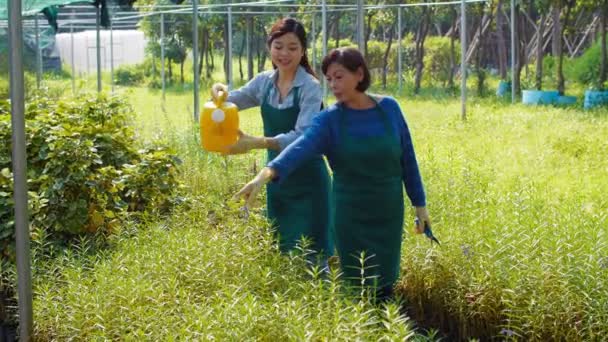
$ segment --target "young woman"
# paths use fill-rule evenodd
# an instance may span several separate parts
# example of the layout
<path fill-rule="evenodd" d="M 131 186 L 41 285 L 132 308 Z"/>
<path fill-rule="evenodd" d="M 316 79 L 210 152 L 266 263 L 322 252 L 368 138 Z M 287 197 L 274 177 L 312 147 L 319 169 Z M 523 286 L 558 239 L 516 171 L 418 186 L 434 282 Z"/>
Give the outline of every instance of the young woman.
<path fill-rule="evenodd" d="M 303 131 L 311 125 L 313 117 L 319 113 L 322 102 L 322 93 L 318 79 L 309 64 L 306 54 L 307 39 L 305 29 L 301 23 L 291 18 L 279 19 L 272 27 L 267 42 L 273 67 L 273 70 L 261 73 L 241 88 L 235 91 L 229 92 L 228 101 L 235 103 L 241 110 L 260 105 L 264 129 L 264 137 L 256 137 L 240 132 L 240 138 L 236 144 L 227 148 L 226 154 L 245 153 L 253 149 L 267 149 L 268 162 L 273 160 L 279 153 L 300 136 Z M 333 253 L 333 244 L 331 240 L 329 195 L 330 197 L 330 180 L 326 165 L 321 155 L 310 154 L 295 168 L 289 180 L 281 184 L 269 184 L 267 188 L 267 215 L 277 229 L 280 250 L 284 252 L 293 249 L 301 238 L 306 237 L 312 244 L 311 249 L 329 256 Z M 220 91 L 228 92 L 226 86 L 221 84 L 215 84 L 212 89 L 212 96 L 217 97 Z"/>
<path fill-rule="evenodd" d="M 333 51 L 323 59 L 322 69 L 330 88 L 338 102 L 320 114 L 309 129 L 297 140 L 272 161 L 236 195 L 245 198 L 247 202 L 252 201 L 263 185 L 272 180 L 271 185 L 289 181 L 293 171 L 305 160 L 315 155 L 326 154 L 333 172 L 333 188 L 335 207 L 335 241 L 344 276 L 360 285 L 362 265 L 360 261 L 361 251 L 369 258 L 364 264 L 366 284 L 377 286 L 377 297 L 382 300 L 391 296 L 394 283 L 398 280 L 404 215 L 403 185 L 420 221 L 416 229 L 418 233 L 422 232 L 425 225 L 430 223 L 423 186 L 410 134 L 398 103 L 391 97 L 376 98 L 365 93 L 370 83 L 370 75 L 361 52 L 352 48 L 342 48 Z"/>

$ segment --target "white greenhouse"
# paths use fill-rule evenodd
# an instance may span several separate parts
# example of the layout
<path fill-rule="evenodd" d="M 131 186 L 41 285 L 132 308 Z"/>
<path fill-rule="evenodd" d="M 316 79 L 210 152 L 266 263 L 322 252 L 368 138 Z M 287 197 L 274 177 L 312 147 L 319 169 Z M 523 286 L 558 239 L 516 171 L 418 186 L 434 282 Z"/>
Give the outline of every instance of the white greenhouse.
<path fill-rule="evenodd" d="M 110 70 L 113 60 L 113 67 L 115 68 L 121 65 L 137 64 L 143 62 L 145 52 L 146 40 L 143 32 L 135 30 L 116 30 L 112 31 L 112 37 L 109 30 L 104 30 L 100 32 L 100 42 L 101 66 L 102 70 Z M 62 33 L 56 35 L 56 43 L 62 63 L 68 65 L 72 65 L 72 55 L 74 60 L 73 64 L 76 73 L 85 74 L 95 73 L 97 66 L 97 56 L 96 31 L 92 30 L 75 33 Z M 72 54 L 72 46 L 74 46 L 73 56 Z"/>

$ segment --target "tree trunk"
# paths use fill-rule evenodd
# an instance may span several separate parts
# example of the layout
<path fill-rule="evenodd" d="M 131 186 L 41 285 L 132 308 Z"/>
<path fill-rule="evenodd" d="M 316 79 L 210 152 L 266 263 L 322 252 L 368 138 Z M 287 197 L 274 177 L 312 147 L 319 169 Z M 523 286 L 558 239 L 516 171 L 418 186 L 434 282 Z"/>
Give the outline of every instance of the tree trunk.
<path fill-rule="evenodd" d="M 206 77 L 211 79 L 213 67 L 212 50 L 212 46 L 210 46 L 209 41 L 209 35 L 208 31 L 205 31 L 204 39 L 205 53 Z"/>
<path fill-rule="evenodd" d="M 515 31 L 515 37 L 512 38 L 515 40 L 515 51 L 512 52 L 513 56 L 516 56 L 515 67 L 514 73 L 512 76 L 512 83 L 511 87 L 513 92 L 518 96 L 521 92 L 521 71 L 522 67 L 521 58 L 521 39 L 522 35 L 521 33 L 522 29 L 522 25 L 518 23 L 520 23 L 520 19 L 521 15 L 519 5 L 517 5 L 515 10 L 516 16 L 515 21 L 518 25 Z"/>
<path fill-rule="evenodd" d="M 335 23 L 335 47 L 336 49 L 339 48 L 340 36 L 340 20 L 342 15 L 339 12 L 336 16 Z"/>
<path fill-rule="evenodd" d="M 499 72 L 501 80 L 506 80 L 507 78 L 508 62 L 506 45 L 505 41 L 504 26 L 504 17 L 502 9 L 503 4 L 503 0 L 498 0 L 496 12 L 496 26 L 498 58 L 498 62 Z"/>
<path fill-rule="evenodd" d="M 605 2 L 604 8 L 601 12 L 600 16 L 600 35 L 601 43 L 600 41 L 601 49 L 600 74 L 599 79 L 599 84 L 598 86 L 600 90 L 604 90 L 605 88 L 604 86 L 608 77 L 608 66 L 607 45 L 606 41 L 607 35 L 606 29 L 608 13 L 608 8 L 607 10 L 608 3 Z"/>
<path fill-rule="evenodd" d="M 261 61 L 262 57 L 262 53 L 259 51 L 261 50 L 260 45 L 260 38 L 258 37 L 256 37 L 256 47 L 257 65 L 257 71 L 258 73 L 262 71 L 263 71 L 262 63 Z"/>
<path fill-rule="evenodd" d="M 561 11 L 560 4 L 555 4 L 551 10 L 553 22 L 552 41 L 552 54 L 554 57 L 558 57 L 560 53 L 561 47 L 561 31 L 560 27 L 561 27 L 560 15 Z"/>
<path fill-rule="evenodd" d="M 372 12 L 371 14 L 367 14 L 367 23 L 366 28 L 364 45 L 365 47 L 365 59 L 368 60 L 369 53 L 368 52 L 368 42 L 370 38 L 371 34 L 371 23 L 372 19 L 375 14 L 375 13 Z"/>
<path fill-rule="evenodd" d="M 210 37 L 208 33 L 207 38 L 207 42 L 208 50 L 207 48 L 208 54 L 208 60 L 210 63 L 209 62 L 208 75 L 210 79 L 215 68 L 214 51 L 214 46 L 210 41 L 209 39 Z"/>
<path fill-rule="evenodd" d="M 156 60 L 154 54 L 152 54 L 152 76 L 155 77 L 156 75 Z"/>
<path fill-rule="evenodd" d="M 172 83 L 172 74 L 173 76 L 172 69 L 172 64 L 173 64 L 171 60 L 169 58 L 168 61 L 168 73 L 169 83 Z"/>
<path fill-rule="evenodd" d="M 536 58 L 536 90 L 542 90 L 543 68 L 543 43 L 545 18 L 544 14 L 541 14 L 537 28 L 537 35 Z"/>
<path fill-rule="evenodd" d="M 486 12 L 482 16 L 479 26 L 478 37 L 478 44 L 476 54 L 476 73 L 478 78 L 477 91 L 480 97 L 484 96 L 485 83 L 486 75 L 482 65 L 483 63 L 483 56 L 484 32 L 483 28 L 486 22 L 492 20 L 491 16 Z M 491 25 L 491 21 L 490 23 L 487 25 Z"/>
<path fill-rule="evenodd" d="M 205 53 L 207 48 L 205 45 L 206 38 L 205 37 L 207 31 L 208 30 L 204 29 L 203 30 L 199 32 L 199 51 L 200 49 L 198 56 L 198 71 L 199 77 L 202 75 L 203 65 L 204 64 L 203 57 Z M 202 37 L 202 41 L 201 43 L 201 39 Z"/>
<path fill-rule="evenodd" d="M 561 43 L 565 35 L 565 29 L 568 27 L 570 14 L 572 9 L 574 5 L 575 0 L 570 2 L 566 2 L 566 13 L 565 13 L 563 26 L 560 30 L 560 47 L 558 65 L 557 64 L 558 80 L 557 89 L 560 95 L 565 95 L 565 80 L 563 72 L 563 65 L 564 53 L 563 48 Z"/>
<path fill-rule="evenodd" d="M 418 27 L 416 32 L 415 47 L 415 53 L 416 67 L 415 78 L 414 93 L 419 95 L 423 73 L 424 63 L 424 45 L 425 41 L 428 31 L 430 23 L 430 11 L 428 7 L 423 7 L 422 12 L 421 21 Z"/>
<path fill-rule="evenodd" d="M 455 7 L 451 7 L 452 20 L 452 24 L 450 36 L 450 71 L 448 79 L 448 88 L 453 90 L 455 86 L 454 83 L 454 76 L 456 68 L 457 68 L 456 63 L 456 52 L 455 47 L 456 33 L 456 29 L 458 15 Z"/>
<path fill-rule="evenodd" d="M 184 70 L 185 58 L 180 64 L 180 82 L 183 87 L 184 84 Z"/>
<path fill-rule="evenodd" d="M 228 33 L 228 26 L 229 24 L 227 18 L 225 19 L 224 26 L 223 38 L 224 40 L 224 54 L 223 59 L 224 75 L 225 73 L 224 79 L 228 81 L 230 79 L 229 74 L 229 70 L 230 64 L 233 62 L 229 58 L 228 54 L 230 47 L 228 44 L 229 40 Z"/>
<path fill-rule="evenodd" d="M 253 54 L 253 46 L 252 42 L 253 32 L 253 17 L 248 16 L 246 21 L 247 49 L 247 70 L 248 80 L 250 80 L 254 77 Z"/>
<path fill-rule="evenodd" d="M 526 14 L 524 13 L 521 17 L 520 25 L 522 26 L 521 40 L 523 43 L 520 53 L 521 62 L 525 70 L 525 76 L 528 81 L 530 77 L 528 58 L 527 48 L 528 44 L 528 36 L 529 32 L 528 27 L 530 26 L 528 21 L 526 19 Z M 531 11 L 532 13 L 532 6 L 528 6 L 528 16 L 530 17 L 532 16 Z"/>
<path fill-rule="evenodd" d="M 390 28 L 388 40 L 387 48 L 384 54 L 383 60 L 382 81 L 383 89 L 386 89 L 387 80 L 388 62 L 388 58 L 390 51 L 393 39 L 395 29 L 395 25 L 393 22 L 393 24 Z"/>
<path fill-rule="evenodd" d="M 265 42 L 266 36 L 266 32 L 264 27 L 261 23 L 260 25 L 260 34 L 261 32 L 260 39 L 257 41 L 261 44 L 260 45 L 258 49 L 258 72 L 260 72 L 264 71 L 265 64 L 266 58 Z"/>
<path fill-rule="evenodd" d="M 199 37 L 200 38 L 202 38 L 202 42 L 200 41 L 201 39 L 199 39 L 200 47 L 198 66 L 199 77 L 203 75 L 202 70 L 203 70 L 204 62 L 204 58 L 206 54 L 207 47 L 206 44 L 207 40 L 206 36 L 207 30 L 203 29 Z"/>
<path fill-rule="evenodd" d="M 244 36 L 243 35 L 242 43 L 240 48 L 238 60 L 239 64 L 239 71 L 241 80 L 245 79 L 244 78 L 242 62 L 242 57 L 244 53 L 246 41 L 246 37 Z"/>

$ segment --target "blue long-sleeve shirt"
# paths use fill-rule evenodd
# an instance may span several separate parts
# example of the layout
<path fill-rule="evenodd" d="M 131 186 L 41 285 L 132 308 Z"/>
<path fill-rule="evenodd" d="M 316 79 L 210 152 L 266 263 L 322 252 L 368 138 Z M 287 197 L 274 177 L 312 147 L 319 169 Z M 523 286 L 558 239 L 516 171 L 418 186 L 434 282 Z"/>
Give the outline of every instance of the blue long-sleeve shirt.
<path fill-rule="evenodd" d="M 299 104 L 300 109 L 294 130 L 284 133 L 279 134 L 274 137 L 282 150 L 298 138 L 304 130 L 310 126 L 314 117 L 319 111 L 322 100 L 322 91 L 319 81 L 305 70 L 302 66 L 298 66 L 292 86 L 284 99 L 281 99 L 280 92 L 276 86 L 276 82 L 279 75 L 277 69 L 263 72 L 259 74 L 242 87 L 236 90 L 230 92 L 227 100 L 236 104 L 240 110 L 262 105 L 266 91 L 270 86 L 270 92 L 267 99 L 269 105 L 282 110 L 294 106 L 294 88 L 299 88 Z"/>
<path fill-rule="evenodd" d="M 340 117 L 338 108 L 335 104 L 321 112 L 314 120 L 312 124 L 298 139 L 284 150 L 272 161 L 267 165 L 276 171 L 277 175 L 275 182 L 285 178 L 303 162 L 317 154 L 325 154 L 332 169 L 334 152 L 340 141 Z M 403 171 L 402 176 L 407 194 L 413 206 L 426 206 L 426 197 L 409 129 L 397 101 L 391 97 L 384 97 L 379 101 L 379 105 L 388 116 L 389 121 L 396 134 L 400 137 L 402 152 L 401 162 Z M 345 124 L 349 134 L 354 137 L 366 137 L 379 136 L 387 132 L 381 116 L 376 112 L 376 108 L 361 110 L 352 109 L 343 107 L 346 117 Z"/>

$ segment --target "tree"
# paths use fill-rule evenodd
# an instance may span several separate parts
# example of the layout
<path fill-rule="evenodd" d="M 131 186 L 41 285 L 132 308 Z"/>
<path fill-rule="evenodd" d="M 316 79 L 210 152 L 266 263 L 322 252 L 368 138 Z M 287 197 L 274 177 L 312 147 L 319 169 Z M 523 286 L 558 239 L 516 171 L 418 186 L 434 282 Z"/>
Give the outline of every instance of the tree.
<path fill-rule="evenodd" d="M 539 14 L 539 19 L 537 24 L 536 61 L 536 76 L 535 85 L 537 90 L 542 90 L 543 76 L 544 43 L 544 28 L 548 14 L 550 13 L 551 5 L 550 0 L 536 0 L 535 4 Z"/>
<path fill-rule="evenodd" d="M 578 4 L 583 10 L 596 11 L 600 19 L 599 27 L 600 37 L 600 61 L 597 80 L 595 86 L 600 90 L 604 90 L 606 87 L 606 82 L 608 79 L 608 61 L 607 42 L 608 8 L 608 0 L 579 0 Z"/>
<path fill-rule="evenodd" d="M 604 0 L 601 4 L 600 9 L 600 18 L 601 53 L 600 72 L 599 83 L 598 85 L 601 90 L 605 90 L 606 83 L 608 76 L 608 66 L 607 39 L 607 35 L 608 15 L 608 0 Z"/>
<path fill-rule="evenodd" d="M 476 49 L 475 54 L 476 60 L 475 65 L 475 69 L 478 79 L 477 86 L 478 95 L 483 96 L 485 85 L 485 81 L 486 75 L 483 63 L 483 47 L 485 43 L 485 31 L 491 24 L 493 11 L 492 6 L 488 7 L 483 3 L 472 6 L 472 10 L 470 11 L 474 17 L 478 17 L 479 21 L 477 29 L 476 40 L 477 38 L 476 45 L 471 47 Z"/>
<path fill-rule="evenodd" d="M 565 95 L 565 80 L 563 72 L 563 68 L 564 50 L 562 44 L 566 31 L 569 26 L 572 12 L 576 4 L 576 0 L 553 0 L 554 11 L 554 19 L 558 19 L 559 25 L 558 29 L 559 33 L 557 37 L 553 36 L 558 40 L 556 45 L 557 51 L 556 51 L 558 59 L 557 68 L 557 89 L 560 95 Z M 562 13 L 563 18 L 560 23 L 559 13 Z"/>
<path fill-rule="evenodd" d="M 498 61 L 498 66 L 500 78 L 503 80 L 507 79 L 508 62 L 506 44 L 505 45 L 504 23 L 505 21 L 503 9 L 503 4 L 504 0 L 498 0 L 496 6 L 495 17 L 496 15 L 496 31 L 497 39 Z"/>
<path fill-rule="evenodd" d="M 410 17 L 416 28 L 414 35 L 415 51 L 415 67 L 414 90 L 414 94 L 419 94 L 421 86 L 424 66 L 424 45 L 431 26 L 431 22 L 433 15 L 434 8 L 426 5 L 421 7 L 417 7 L 410 11 L 413 17 Z"/>

